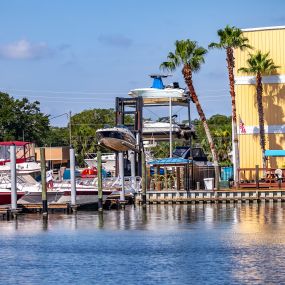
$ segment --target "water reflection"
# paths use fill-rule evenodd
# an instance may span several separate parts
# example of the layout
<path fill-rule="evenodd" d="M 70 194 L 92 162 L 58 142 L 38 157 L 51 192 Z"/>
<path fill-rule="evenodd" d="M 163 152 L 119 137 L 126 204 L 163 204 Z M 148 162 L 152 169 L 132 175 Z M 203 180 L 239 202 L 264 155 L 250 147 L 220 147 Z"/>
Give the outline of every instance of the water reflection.
<path fill-rule="evenodd" d="M 64 283 L 91 284 L 97 277 L 99 283 L 113 284 L 126 281 L 126 276 L 130 276 L 132 284 L 159 284 L 163 283 L 176 284 L 188 283 L 199 284 L 265 284 L 281 283 L 285 278 L 285 266 L 283 261 L 285 254 L 285 203 L 265 204 L 207 204 L 185 205 L 151 205 L 146 208 L 138 207 L 128 207 L 124 210 L 105 211 L 101 213 L 93 212 L 79 212 L 75 215 L 51 214 L 45 221 L 40 214 L 21 215 L 17 220 L 0 221 L 0 256 L 6 261 L 2 264 L 1 279 L 5 284 L 29 283 L 33 284 L 41 282 L 45 278 L 46 282 L 57 283 L 59 276 Z M 19 273 L 16 277 L 12 274 L 17 266 Z M 49 264 L 53 274 L 47 275 Z M 142 276 L 148 279 L 141 280 Z"/>
<path fill-rule="evenodd" d="M 207 230 L 222 228 L 226 228 L 234 233 L 247 234 L 271 234 L 275 229 L 280 230 L 280 226 L 284 224 L 285 208 L 285 204 L 271 204 L 267 203 L 258 205 L 250 204 L 207 204 L 185 205 L 151 205 L 146 208 L 138 207 L 129 207 L 124 210 L 104 211 L 103 213 L 91 212 L 80 212 L 70 215 L 58 213 L 49 215 L 47 219 L 43 218 L 40 214 L 34 214 L 20 215 L 17 220 L 4 221 L 0 221 L 0 230 L 3 235 L 16 233 L 16 231 L 24 233 L 35 234 L 42 230 L 53 231 L 62 229 L 67 230 L 87 229 L 92 230 L 100 229 L 109 230 L 153 230 L 190 229 L 201 228 Z"/>

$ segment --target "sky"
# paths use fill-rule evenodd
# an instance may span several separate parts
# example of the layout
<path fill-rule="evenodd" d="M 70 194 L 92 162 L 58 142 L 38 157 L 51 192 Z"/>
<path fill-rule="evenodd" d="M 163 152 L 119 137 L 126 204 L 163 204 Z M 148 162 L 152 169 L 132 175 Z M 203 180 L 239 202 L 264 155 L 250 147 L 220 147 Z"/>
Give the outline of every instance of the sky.
<path fill-rule="evenodd" d="M 285 25 L 285 0 L 220 1 L 216 0 L 193 1 L 189 0 L 145 0 L 141 1 L 121 0 L 59 0 L 10 0 L 0 2 L 1 17 L 0 34 L 0 91 L 6 92 L 15 98 L 27 97 L 31 101 L 38 100 L 41 104 L 41 111 L 50 115 L 52 126 L 63 126 L 67 124 L 69 111 L 75 114 L 87 109 L 100 108 L 115 108 L 115 97 L 127 97 L 130 90 L 136 88 L 150 87 L 152 82 L 148 75 L 154 73 L 159 73 L 159 65 L 166 60 L 168 52 L 173 51 L 175 40 L 188 39 L 194 40 L 206 49 L 209 43 L 218 41 L 217 30 L 228 25 L 244 28 L 248 28 Z M 227 115 L 231 114 L 228 78 L 224 51 L 210 50 L 201 69 L 193 78 L 196 89 L 206 116 L 209 117 L 217 113 Z M 168 115 L 168 110 L 146 108 L 143 116 L 155 119 L 159 116 Z M 181 87 L 185 87 L 180 68 L 165 81 L 166 85 L 178 80 Z M 174 111 L 181 120 L 186 119 L 187 110 L 175 106 Z M 192 107 L 192 119 L 198 116 Z"/>

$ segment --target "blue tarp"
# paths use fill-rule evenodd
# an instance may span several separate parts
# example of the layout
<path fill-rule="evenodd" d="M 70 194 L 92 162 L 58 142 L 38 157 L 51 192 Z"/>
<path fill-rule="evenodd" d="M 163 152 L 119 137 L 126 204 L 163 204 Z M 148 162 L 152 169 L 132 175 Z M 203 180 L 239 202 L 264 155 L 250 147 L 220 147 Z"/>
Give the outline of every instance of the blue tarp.
<path fill-rule="evenodd" d="M 268 157 L 285 157 L 285 150 L 265 150 L 265 156 Z"/>
<path fill-rule="evenodd" d="M 148 164 L 154 165 L 158 165 L 175 164 L 184 164 L 191 163 L 191 160 L 181 158 L 177 157 L 173 158 L 166 158 L 155 160 L 148 162 Z"/>

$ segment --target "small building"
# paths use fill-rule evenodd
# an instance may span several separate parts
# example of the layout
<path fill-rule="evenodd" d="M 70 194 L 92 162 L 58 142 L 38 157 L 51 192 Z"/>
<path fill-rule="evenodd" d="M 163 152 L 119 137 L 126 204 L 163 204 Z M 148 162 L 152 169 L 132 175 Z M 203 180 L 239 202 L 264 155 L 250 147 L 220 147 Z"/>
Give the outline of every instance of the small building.
<path fill-rule="evenodd" d="M 236 71 L 240 68 L 247 66 L 248 53 L 253 53 L 259 50 L 263 53 L 270 52 L 269 56 L 273 59 L 275 65 L 280 66 L 275 74 L 263 76 L 264 89 L 263 98 L 264 118 L 266 142 L 266 149 L 273 150 L 285 150 L 285 55 L 285 26 L 279 26 L 277 27 L 270 27 L 247 29 L 243 29 L 244 36 L 248 38 L 250 44 L 255 50 L 235 50 L 234 54 L 235 58 L 235 86 L 236 94 L 237 116 L 238 125 L 240 125 L 238 132 L 240 152 L 240 168 L 254 168 L 256 164 L 262 167 L 262 153 L 259 141 L 259 123 L 256 97 L 255 76 L 250 76 Z M 285 168 L 285 157 L 270 157 L 268 160 L 268 166 L 274 168 Z"/>
<path fill-rule="evenodd" d="M 49 167 L 52 169 L 56 168 L 58 169 L 63 166 L 67 166 L 67 165 L 69 162 L 70 157 L 69 156 L 69 146 L 61 146 L 59 147 L 44 147 L 45 149 L 45 158 L 48 163 L 49 163 Z M 36 161 L 40 161 L 40 149 L 41 148 L 37 147 L 35 149 L 35 155 Z"/>

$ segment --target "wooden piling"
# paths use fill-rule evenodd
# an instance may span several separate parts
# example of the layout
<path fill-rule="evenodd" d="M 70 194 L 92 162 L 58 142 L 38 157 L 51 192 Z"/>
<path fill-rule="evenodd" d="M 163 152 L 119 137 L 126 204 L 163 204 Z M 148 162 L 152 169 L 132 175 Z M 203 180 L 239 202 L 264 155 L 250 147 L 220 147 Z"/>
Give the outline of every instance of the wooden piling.
<path fill-rule="evenodd" d="M 255 170 L 255 175 L 256 185 L 256 189 L 259 189 L 259 165 L 256 165 Z"/>
<path fill-rule="evenodd" d="M 76 185 L 75 168 L 75 152 L 73 148 L 71 146 L 70 151 L 70 173 L 71 191 L 71 204 L 72 210 L 76 212 L 77 207 L 76 206 Z"/>
<path fill-rule="evenodd" d="M 146 206 L 146 167 L 145 154 L 143 149 L 141 153 L 142 170 L 142 179 L 141 183 L 142 187 L 142 205 L 145 206 Z"/>
<path fill-rule="evenodd" d="M 47 215 L 48 214 L 47 197 L 47 193 L 46 176 L 46 169 L 45 152 L 45 148 L 41 147 L 40 150 L 41 171 L 41 175 L 42 193 L 42 207 L 43 215 Z"/>
<path fill-rule="evenodd" d="M 101 151 L 97 151 L 97 168 L 98 186 L 98 211 L 102 212 L 103 210 L 103 199 L 102 182 L 102 166 Z"/>

